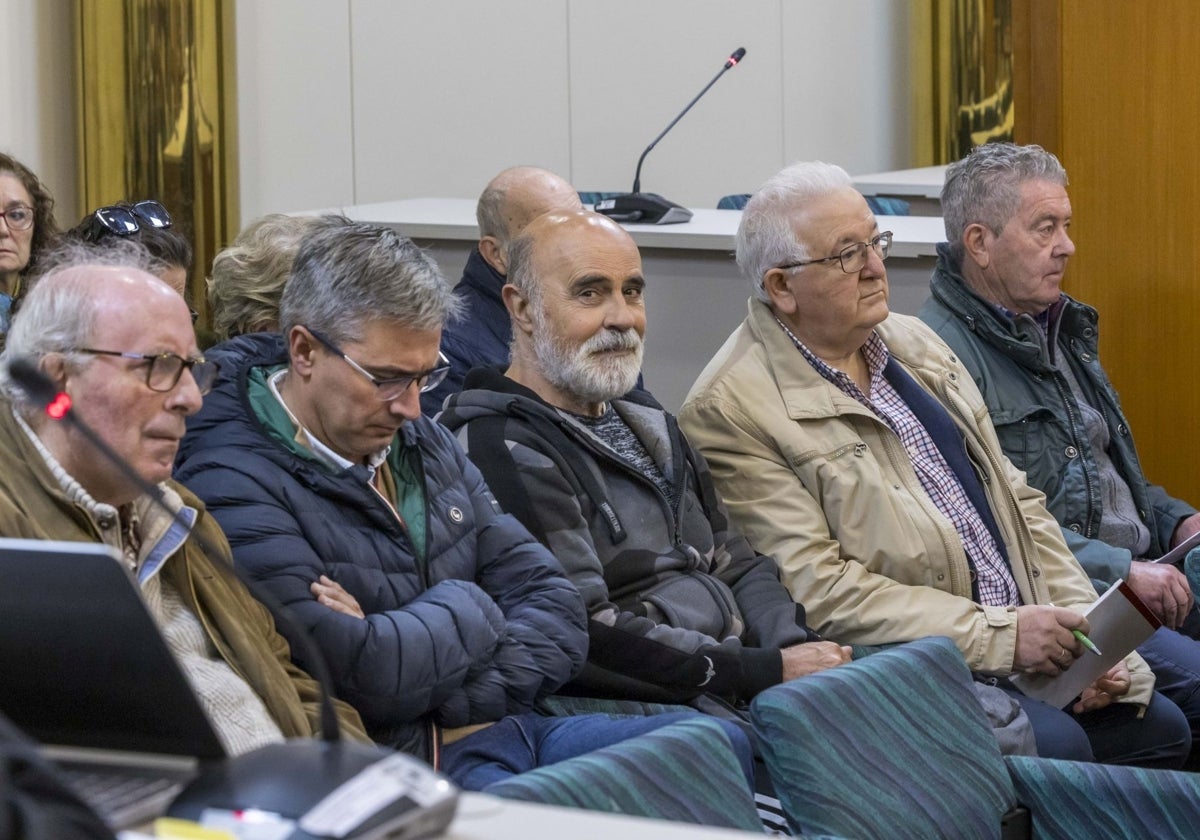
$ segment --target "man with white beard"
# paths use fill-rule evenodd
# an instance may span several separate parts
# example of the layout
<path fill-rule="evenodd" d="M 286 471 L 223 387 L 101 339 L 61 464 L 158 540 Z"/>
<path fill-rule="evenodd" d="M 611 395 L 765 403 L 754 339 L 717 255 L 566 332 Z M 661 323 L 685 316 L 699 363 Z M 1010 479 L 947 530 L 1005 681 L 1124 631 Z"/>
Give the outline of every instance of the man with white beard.
<path fill-rule="evenodd" d="M 707 711 L 720 707 L 733 714 L 766 687 L 849 661 L 850 649 L 820 639 L 804 625 L 804 612 L 780 582 L 775 560 L 756 553 L 730 524 L 704 461 L 682 435 L 675 420 L 644 391 L 633 389 L 640 369 L 646 320 L 642 266 L 637 246 L 620 226 L 594 212 L 552 212 L 533 221 L 509 247 L 508 282 L 502 293 L 514 327 L 509 369 L 476 368 L 468 374 L 463 392 L 450 398 L 440 419 L 457 434 L 501 504 L 551 549 L 581 592 L 589 617 L 589 663 L 566 691 L 576 695 L 691 704 Z"/>

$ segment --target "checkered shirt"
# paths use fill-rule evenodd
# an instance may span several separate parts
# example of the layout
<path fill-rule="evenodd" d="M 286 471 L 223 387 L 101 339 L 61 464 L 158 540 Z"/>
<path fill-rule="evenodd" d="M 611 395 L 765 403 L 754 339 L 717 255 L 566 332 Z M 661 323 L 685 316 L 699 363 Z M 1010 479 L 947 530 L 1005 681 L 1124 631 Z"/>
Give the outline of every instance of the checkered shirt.
<path fill-rule="evenodd" d="M 830 366 L 810 351 L 781 320 L 776 321 L 805 358 L 825 379 L 873 412 L 897 434 L 909 456 L 922 487 L 940 513 L 954 525 L 968 557 L 972 560 L 981 604 L 996 606 L 1015 606 L 1021 603 L 1018 589 L 1011 571 L 986 525 L 954 472 L 919 419 L 882 374 L 890 355 L 882 339 L 874 331 L 862 349 L 870 376 L 870 394 L 865 394 L 849 375 Z"/>

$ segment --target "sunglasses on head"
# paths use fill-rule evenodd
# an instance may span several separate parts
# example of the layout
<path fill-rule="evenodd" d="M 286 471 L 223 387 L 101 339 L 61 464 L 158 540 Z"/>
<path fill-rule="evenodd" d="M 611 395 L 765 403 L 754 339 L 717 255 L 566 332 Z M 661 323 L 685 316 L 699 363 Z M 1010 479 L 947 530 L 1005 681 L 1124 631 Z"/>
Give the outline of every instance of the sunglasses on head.
<path fill-rule="evenodd" d="M 143 200 L 129 207 L 119 206 L 108 206 L 97 209 L 93 213 L 88 239 L 95 244 L 106 232 L 119 236 L 126 236 L 134 234 L 144 226 L 162 229 L 171 227 L 172 220 L 167 210 L 160 202 L 153 200 Z"/>

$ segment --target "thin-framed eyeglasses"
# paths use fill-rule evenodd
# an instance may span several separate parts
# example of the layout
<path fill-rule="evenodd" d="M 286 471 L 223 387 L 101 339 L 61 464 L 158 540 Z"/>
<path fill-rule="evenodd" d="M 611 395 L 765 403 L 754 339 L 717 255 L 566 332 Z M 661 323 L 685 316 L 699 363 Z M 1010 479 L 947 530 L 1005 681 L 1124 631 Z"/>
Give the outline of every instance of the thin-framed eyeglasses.
<path fill-rule="evenodd" d="M 859 273 L 864 267 L 867 261 L 867 250 L 869 246 L 882 260 L 886 260 L 889 254 L 894 232 L 884 231 L 869 241 L 856 243 L 843 248 L 838 254 L 817 259 L 791 262 L 777 267 L 784 270 L 788 270 L 813 264 L 840 261 L 842 271 L 849 274 Z"/>
<path fill-rule="evenodd" d="M 427 371 L 403 374 L 399 376 L 382 379 L 372 374 L 342 351 L 332 340 L 310 327 L 304 327 L 312 336 L 332 353 L 340 358 L 375 386 L 377 396 L 380 401 L 389 402 L 398 398 L 415 382 L 420 393 L 424 393 L 436 388 L 445 378 L 450 371 L 449 361 L 440 351 L 438 355 L 438 365 Z"/>
<path fill-rule="evenodd" d="M 189 370 L 201 395 L 209 393 L 214 385 L 219 369 L 218 362 L 206 360 L 203 356 L 184 358 L 174 353 L 168 352 L 152 354 L 84 348 L 77 348 L 74 352 L 117 357 L 136 360 L 147 363 L 146 382 L 147 387 L 156 392 L 169 392 L 176 387 L 185 369 Z"/>
<path fill-rule="evenodd" d="M 9 229 L 13 231 L 24 231 L 32 228 L 35 219 L 34 208 L 24 204 L 16 204 L 9 207 L 6 211 L 0 212 L 0 218 L 4 219 Z"/>
<path fill-rule="evenodd" d="M 160 202 L 153 200 L 145 200 L 135 203 L 132 207 L 114 206 L 101 207 L 94 211 L 87 238 L 93 243 L 99 240 L 106 232 L 121 236 L 129 236 L 140 230 L 142 226 L 163 229 L 172 227 L 172 219 L 165 207 Z"/>

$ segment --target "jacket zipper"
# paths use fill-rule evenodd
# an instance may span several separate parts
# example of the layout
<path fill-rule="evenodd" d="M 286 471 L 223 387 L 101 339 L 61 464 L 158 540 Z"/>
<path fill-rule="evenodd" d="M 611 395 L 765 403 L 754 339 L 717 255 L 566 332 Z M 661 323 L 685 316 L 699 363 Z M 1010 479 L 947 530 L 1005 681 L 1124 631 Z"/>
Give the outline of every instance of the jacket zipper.
<path fill-rule="evenodd" d="M 419 552 L 410 534 L 409 537 L 410 543 L 413 543 L 414 556 L 418 557 L 418 563 L 422 579 L 427 590 L 431 585 L 429 577 L 428 560 L 429 539 L 431 534 L 430 525 L 431 518 L 430 509 L 432 501 L 425 492 L 426 480 L 423 459 L 419 450 L 414 449 L 416 464 L 417 477 L 420 491 L 424 497 L 423 513 L 425 529 L 424 544 Z"/>
<path fill-rule="evenodd" d="M 672 538 L 676 547 L 682 546 L 682 518 L 670 505 L 668 498 L 656 484 L 637 470 L 631 465 L 606 447 L 602 447 L 590 438 L 582 436 L 566 421 L 557 417 L 553 420 L 569 437 L 580 441 L 593 455 L 615 464 L 628 476 L 649 487 L 658 498 L 663 509 L 672 523 Z M 687 467 L 685 458 L 683 468 L 679 471 L 683 474 L 677 478 L 676 485 L 678 493 L 677 504 L 681 514 L 686 490 L 686 481 Z M 677 441 L 671 440 L 673 448 L 677 445 Z"/>
<path fill-rule="evenodd" d="M 902 474 L 897 464 L 906 466 L 911 477 L 910 485 L 914 481 L 928 499 L 928 493 L 924 490 L 912 464 L 912 460 L 895 430 L 888 423 L 872 415 L 875 420 L 883 426 L 887 433 L 883 438 L 889 459 L 898 476 Z M 967 588 L 974 596 L 974 587 L 971 577 L 969 559 L 960 539 L 950 540 L 942 527 L 937 529 L 947 558 L 955 557 L 956 553 L 961 553 L 966 563 Z M 936 511 L 936 506 L 930 497 L 929 502 Z M 954 572 L 951 565 L 952 589 Z"/>
<path fill-rule="evenodd" d="M 372 481 L 367 483 L 370 489 L 400 526 L 401 530 L 409 540 L 420 578 L 426 591 L 430 586 L 426 557 L 426 552 L 418 550 L 407 524 L 397 509 L 380 491 Z M 424 496 L 425 476 L 420 452 L 416 452 L 416 458 L 419 487 Z M 428 541 L 430 516 L 429 509 L 429 500 L 426 496 L 424 505 L 425 533 Z"/>
<path fill-rule="evenodd" d="M 430 586 L 426 556 L 427 551 L 419 551 L 413 539 L 407 524 L 397 510 L 370 481 L 368 485 L 401 527 L 410 542 L 420 578 L 426 591 Z M 442 730 L 431 715 L 427 717 L 429 743 L 428 748 L 429 764 L 436 770 L 442 770 Z M 420 490 L 424 495 L 425 483 L 425 473 L 422 458 L 419 451 L 414 449 Z M 426 549 L 430 532 L 430 500 L 426 495 L 424 506 Z"/>

